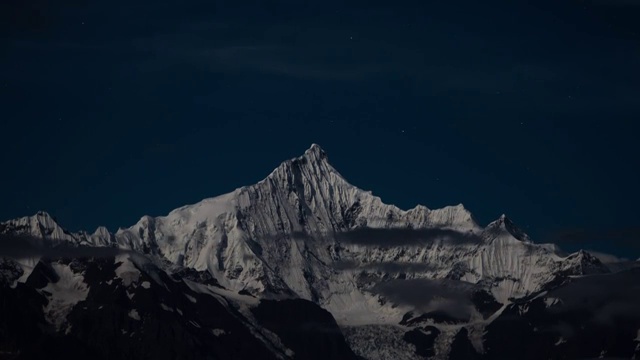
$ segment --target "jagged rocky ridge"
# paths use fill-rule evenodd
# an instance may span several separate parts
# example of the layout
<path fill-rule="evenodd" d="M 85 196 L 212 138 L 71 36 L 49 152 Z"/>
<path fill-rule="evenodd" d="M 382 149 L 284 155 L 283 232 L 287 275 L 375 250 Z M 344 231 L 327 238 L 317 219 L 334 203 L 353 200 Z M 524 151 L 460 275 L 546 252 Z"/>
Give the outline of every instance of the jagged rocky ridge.
<path fill-rule="evenodd" d="M 551 244 L 536 244 L 504 215 L 484 228 L 477 224 L 470 212 L 461 205 L 432 210 L 422 206 L 406 211 L 383 203 L 381 199 L 348 183 L 329 163 L 325 152 L 315 144 L 304 155 L 284 162 L 259 183 L 237 189 L 231 193 L 179 208 L 162 217 L 145 216 L 134 226 L 112 233 L 101 227 L 92 234 L 67 232 L 46 212 L 0 224 L 0 233 L 29 236 L 41 245 L 112 248 L 143 254 L 165 276 L 206 286 L 204 293 L 235 303 L 238 309 L 259 300 L 299 299 L 328 310 L 342 327 L 356 353 L 371 358 L 376 357 L 359 340 L 368 332 L 377 333 L 387 326 L 400 327 L 410 331 L 390 331 L 411 345 L 408 358 L 426 356 L 444 358 L 473 350 L 477 354 L 491 354 L 486 345 L 492 337 L 482 334 L 518 303 L 565 285 L 575 276 L 610 273 L 609 268 L 585 251 L 567 255 Z M 35 254 L 4 265 L 5 282 L 17 289 L 27 286 L 49 261 Z M 45 319 L 60 331 L 70 317 L 64 311 Z M 29 287 L 36 290 L 57 283 L 49 278 Z M 283 345 L 278 348 L 285 356 L 296 351 Z M 259 328 L 254 315 L 245 322 Z M 88 285 L 84 291 L 90 293 L 96 285 Z M 71 306 L 73 311 L 84 299 Z M 272 334 L 276 330 L 262 329 Z"/>

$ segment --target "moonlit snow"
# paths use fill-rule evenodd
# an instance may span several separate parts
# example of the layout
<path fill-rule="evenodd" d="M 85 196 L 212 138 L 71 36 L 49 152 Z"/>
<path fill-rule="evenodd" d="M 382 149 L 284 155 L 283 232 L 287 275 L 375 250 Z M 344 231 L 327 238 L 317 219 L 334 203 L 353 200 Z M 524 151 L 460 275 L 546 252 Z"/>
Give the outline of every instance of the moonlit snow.
<path fill-rule="evenodd" d="M 54 243 L 113 248 L 146 254 L 171 271 L 182 268 L 206 271 L 225 289 L 204 288 L 194 283 L 188 286 L 201 292 L 229 299 L 238 304 L 255 304 L 258 298 L 301 298 L 313 301 L 332 313 L 338 323 L 345 328 L 350 344 L 364 344 L 370 333 L 388 333 L 391 337 L 404 314 L 416 308 L 437 309 L 455 301 L 459 289 L 443 291 L 429 284 L 434 281 L 458 282 L 471 289 L 485 289 L 501 304 L 541 291 L 560 272 L 579 275 L 589 272 L 606 272 L 606 267 L 587 252 L 565 255 L 553 244 L 536 244 L 504 215 L 486 226 L 478 224 L 469 210 L 461 204 L 433 210 L 421 205 L 407 211 L 384 203 L 380 198 L 347 182 L 330 164 L 324 151 L 315 143 L 302 156 L 285 161 L 263 180 L 256 184 L 239 188 L 227 194 L 175 209 L 166 216 L 155 217 L 143 216 L 137 224 L 112 233 L 101 227 L 91 234 L 66 232 L 46 213 L 10 221 L 6 225 Z M 46 289 L 52 295 L 47 310 L 48 317 L 59 326 L 66 312 L 86 295 L 88 289 L 77 276 L 62 265 L 55 268 L 62 280 Z M 398 288 L 391 302 L 376 285 L 391 279 L 412 280 L 433 292 L 423 295 L 424 303 L 417 304 L 410 288 Z M 140 273 L 128 252 L 116 257 L 116 275 L 127 287 L 140 282 Z M 485 319 L 472 306 L 467 310 L 478 334 L 492 318 Z M 456 333 L 459 326 L 440 326 L 443 333 Z M 356 236 L 362 236 L 358 229 L 369 229 L 371 236 L 351 241 Z M 224 330 L 213 329 L 215 336 L 224 336 Z M 141 319 L 133 309 L 128 315 L 134 319 Z M 139 285 L 148 290 L 152 285 L 146 281 Z M 165 311 L 175 311 L 164 304 L 159 304 Z M 439 341 L 450 341 L 444 335 Z M 198 301 L 189 295 L 191 303 Z"/>

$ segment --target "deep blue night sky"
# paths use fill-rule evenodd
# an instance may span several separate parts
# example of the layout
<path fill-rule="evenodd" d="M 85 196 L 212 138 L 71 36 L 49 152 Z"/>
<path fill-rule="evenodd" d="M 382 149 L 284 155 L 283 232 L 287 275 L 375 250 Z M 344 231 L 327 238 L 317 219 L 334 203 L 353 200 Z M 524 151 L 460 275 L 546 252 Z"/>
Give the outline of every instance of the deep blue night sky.
<path fill-rule="evenodd" d="M 638 138 L 640 107 L 640 2 L 634 0 L 552 1 L 423 1 L 419 2 L 263 1 L 136 1 L 86 1 L 6 0 L 0 6 L 0 100 L 2 177 L 0 191 L 0 221 L 47 210 L 70 230 L 128 227 L 145 214 L 162 215 L 179 206 L 259 181 L 283 160 L 299 155 L 314 142 L 324 147 L 333 165 L 352 183 L 381 197 L 384 201 L 407 209 L 421 203 L 432 208 L 463 202 L 484 225 L 504 212 L 538 241 L 546 241 L 575 228 L 593 234 L 624 233 L 627 239 L 637 240 L 639 191 Z M 638 247 L 622 248 L 599 234 L 577 245 L 634 257 L 640 256 Z"/>

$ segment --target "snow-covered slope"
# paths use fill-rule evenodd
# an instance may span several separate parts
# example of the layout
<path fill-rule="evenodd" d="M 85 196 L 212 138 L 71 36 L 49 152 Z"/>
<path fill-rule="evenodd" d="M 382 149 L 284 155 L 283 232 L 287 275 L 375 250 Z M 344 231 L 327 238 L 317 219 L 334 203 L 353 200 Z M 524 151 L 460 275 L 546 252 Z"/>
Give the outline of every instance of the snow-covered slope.
<path fill-rule="evenodd" d="M 284 162 L 258 184 L 239 188 L 230 193 L 176 209 L 166 216 L 156 218 L 145 216 L 136 224 L 113 234 L 101 227 L 92 234 L 67 232 L 46 213 L 2 223 L 5 231 L 18 231 L 57 243 L 66 242 L 99 246 L 115 246 L 158 256 L 177 266 L 209 271 L 224 286 L 235 291 L 244 290 L 259 296 L 295 296 L 315 301 L 340 314 L 341 321 L 349 322 L 349 310 L 360 314 L 373 312 L 380 314 L 379 301 L 357 284 L 356 273 L 381 271 L 366 264 L 393 263 L 428 265 L 423 268 L 409 266 L 408 278 L 453 278 L 488 287 L 499 301 L 506 303 L 509 298 L 525 296 L 540 289 L 555 278 L 558 271 L 570 269 L 578 275 L 581 268 L 579 256 L 561 257 L 556 246 L 535 244 L 504 215 L 484 229 L 478 225 L 469 211 L 462 204 L 433 210 L 421 205 L 407 211 L 383 203 L 381 199 L 348 183 L 330 164 L 324 151 L 315 143 L 301 156 Z M 411 232 L 404 231 L 383 233 L 368 243 L 366 238 L 353 242 L 348 241 L 350 234 L 362 228 L 373 229 L 413 229 L 417 234 L 426 229 L 448 230 L 452 232 L 425 232 L 422 239 L 411 244 Z M 338 270 L 335 264 L 352 263 L 352 271 Z M 381 277 L 396 277 L 400 271 L 395 274 L 382 271 Z M 462 241 L 447 239 L 457 234 L 462 234 Z M 370 321 L 398 321 L 384 317 Z"/>

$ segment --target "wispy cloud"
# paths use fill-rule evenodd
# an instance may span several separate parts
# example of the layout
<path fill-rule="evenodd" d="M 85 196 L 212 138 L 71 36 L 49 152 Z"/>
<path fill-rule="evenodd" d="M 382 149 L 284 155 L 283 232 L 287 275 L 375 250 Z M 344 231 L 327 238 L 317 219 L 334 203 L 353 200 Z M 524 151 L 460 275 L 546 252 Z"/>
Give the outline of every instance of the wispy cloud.
<path fill-rule="evenodd" d="M 10 235 L 2 234 L 0 237 L 0 256 L 17 259 L 34 257 L 69 258 L 98 257 L 112 257 L 121 254 L 134 252 L 128 250 L 112 247 L 76 246 L 64 243 L 58 244 L 53 244 L 52 242 L 30 236 L 22 235 Z"/>
<path fill-rule="evenodd" d="M 452 244 L 457 244 L 478 243 L 482 241 L 481 237 L 473 233 L 466 233 L 453 230 L 437 228 L 420 229 L 400 228 L 385 229 L 364 227 L 345 232 L 339 232 L 335 234 L 336 238 L 342 243 L 367 246 L 421 246 L 433 243 L 437 241 L 441 241 Z"/>
<path fill-rule="evenodd" d="M 558 80 L 558 72 L 538 64 L 523 62 L 507 64 L 497 61 L 490 65 L 470 66 L 469 62 L 448 63 L 433 55 L 428 47 L 396 41 L 386 34 L 380 33 L 354 38 L 350 29 L 332 28 L 328 29 L 299 26 L 290 26 L 267 27 L 263 30 L 271 36 L 254 36 L 260 29 L 260 25 L 249 26 L 237 20 L 224 22 L 216 21 L 191 23 L 173 27 L 170 31 L 148 35 L 141 35 L 128 39 L 118 38 L 89 42 L 55 41 L 22 41 L 13 45 L 25 48 L 40 48 L 48 51 L 54 48 L 61 50 L 83 50 L 101 53 L 118 54 L 139 72 L 159 72 L 178 66 L 185 66 L 213 73 L 250 74 L 270 75 L 309 81 L 349 82 L 382 79 L 402 79 L 410 86 L 417 85 L 422 93 L 446 93 L 452 91 L 477 92 L 491 94 L 521 88 L 523 84 L 546 83 Z M 440 44 L 456 55 L 459 50 Z M 297 41 L 286 40 L 293 36 Z M 253 36 L 245 35 L 248 30 Z M 474 43 L 467 39 L 468 45 Z"/>
<path fill-rule="evenodd" d="M 474 290 L 477 289 L 476 285 L 461 281 L 445 279 L 411 279 L 405 280 L 395 279 L 393 280 L 380 282 L 373 287 L 370 291 L 381 295 L 398 305 L 405 305 L 424 310 L 430 306 L 434 300 L 445 300 L 451 303 L 455 303 L 463 305 L 470 303 L 470 298 Z"/>
<path fill-rule="evenodd" d="M 627 262 L 630 260 L 629 259 L 621 257 L 616 256 L 611 254 L 601 252 L 590 250 L 588 250 L 589 253 L 593 255 L 597 258 L 604 264 L 611 264 L 618 263 Z"/>
<path fill-rule="evenodd" d="M 262 46 L 233 46 L 211 49 L 208 53 L 212 55 L 219 64 L 238 70 L 249 70 L 301 79 L 320 80 L 341 80 L 346 81 L 363 79 L 385 71 L 381 66 L 373 63 L 351 64 L 345 63 L 337 56 L 333 59 L 323 59 L 319 61 L 314 51 L 279 45 L 266 45 Z"/>
<path fill-rule="evenodd" d="M 548 308 L 552 311 L 558 312 L 582 310 L 587 310 L 592 316 L 592 321 L 613 325 L 621 318 L 633 317 L 640 320 L 640 307 L 636 304 L 640 303 L 640 267 L 613 274 L 597 275 L 576 279 L 565 286 L 551 292 L 548 296 L 562 299 L 561 305 Z"/>
<path fill-rule="evenodd" d="M 617 248 L 629 248 L 636 249 L 640 248 L 640 228 L 636 227 L 628 227 L 624 228 L 603 230 L 578 228 L 562 230 L 551 235 L 549 241 L 562 245 L 572 245 L 598 244 L 616 247 Z"/>
<path fill-rule="evenodd" d="M 339 270 L 368 270 L 379 271 L 387 273 L 415 273 L 433 271 L 439 270 L 431 264 L 425 263 L 395 262 L 378 262 L 362 264 L 354 261 L 340 261 L 334 263 L 333 267 Z"/>

